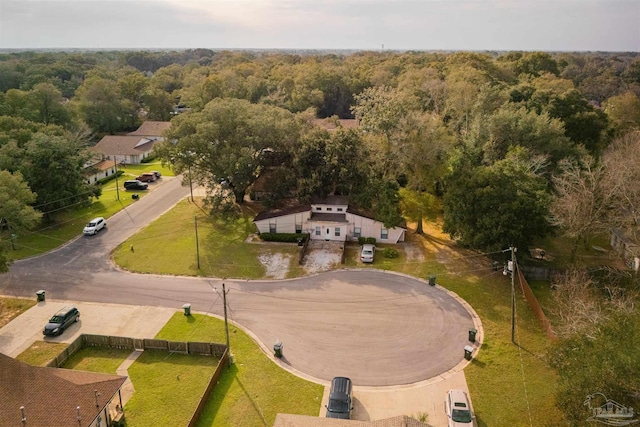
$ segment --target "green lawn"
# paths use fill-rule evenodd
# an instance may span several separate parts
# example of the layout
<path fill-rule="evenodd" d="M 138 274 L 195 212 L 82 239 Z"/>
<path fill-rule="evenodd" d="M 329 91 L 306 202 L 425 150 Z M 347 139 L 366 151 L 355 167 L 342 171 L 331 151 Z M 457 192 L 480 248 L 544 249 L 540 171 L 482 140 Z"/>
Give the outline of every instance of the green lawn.
<path fill-rule="evenodd" d="M 6 297 L 4 298 L 0 298 L 0 328 L 30 308 L 37 304 L 36 298 L 31 299 L 21 298 L 12 298 Z"/>
<path fill-rule="evenodd" d="M 130 350 L 114 348 L 100 347 L 83 347 L 75 353 L 72 356 L 62 367 L 68 369 L 116 374 L 117 369 L 131 353 Z"/>
<path fill-rule="evenodd" d="M 198 427 L 259 426 L 271 426 L 278 412 L 318 416 L 324 387 L 304 380 L 281 369 L 266 356 L 252 339 L 239 329 L 230 325 L 230 345 L 235 363 L 223 372 L 218 385 L 214 389 L 198 423 Z M 158 334 L 156 338 L 172 340 L 184 340 L 212 342 L 225 342 L 224 322 L 216 318 L 202 315 L 195 315 L 188 318 L 178 312 Z M 163 423 L 157 425 L 179 425 Z"/>
<path fill-rule="evenodd" d="M 33 366 L 45 366 L 66 348 L 69 346 L 65 343 L 59 343 L 40 341 L 36 341 L 28 348 L 16 357 L 16 360 L 21 361 Z"/>

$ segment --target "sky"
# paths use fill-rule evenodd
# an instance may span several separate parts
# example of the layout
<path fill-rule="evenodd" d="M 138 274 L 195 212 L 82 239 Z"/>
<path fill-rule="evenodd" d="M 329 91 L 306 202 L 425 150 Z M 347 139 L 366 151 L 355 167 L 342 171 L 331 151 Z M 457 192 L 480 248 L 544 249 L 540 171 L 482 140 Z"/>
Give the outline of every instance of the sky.
<path fill-rule="evenodd" d="M 0 0 L 0 49 L 80 48 L 85 49 L 168 49 L 191 48 L 227 49 L 325 49 L 384 50 L 569 51 L 640 51 L 640 0 L 255 0 Z"/>

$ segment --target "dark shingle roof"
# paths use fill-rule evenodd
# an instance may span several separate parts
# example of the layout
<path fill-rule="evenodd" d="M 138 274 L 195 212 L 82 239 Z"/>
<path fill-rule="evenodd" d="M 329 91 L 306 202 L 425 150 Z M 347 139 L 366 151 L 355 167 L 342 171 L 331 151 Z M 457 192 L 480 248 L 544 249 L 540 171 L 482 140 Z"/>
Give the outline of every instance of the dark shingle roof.
<path fill-rule="evenodd" d="M 267 211 L 262 211 L 255 217 L 253 221 L 257 221 L 286 215 L 303 212 L 310 211 L 311 208 L 310 205 L 297 205 L 295 206 L 287 207 L 285 208 Z"/>
<path fill-rule="evenodd" d="M 349 200 L 348 196 L 338 195 L 330 195 L 325 197 L 319 197 L 317 196 L 313 198 L 311 203 L 314 204 L 337 205 L 348 205 Z"/>
<path fill-rule="evenodd" d="M 20 407 L 24 405 L 24 411 L 28 427 L 65 427 L 78 425 L 77 412 L 76 407 L 80 407 L 82 426 L 89 426 L 99 413 L 116 394 L 125 381 L 127 377 L 115 375 L 31 366 L 0 353 L 0 415 L 0 427 L 21 426 L 21 416 Z M 94 390 L 98 390 L 98 407 L 96 407 L 96 398 Z"/>
<path fill-rule="evenodd" d="M 342 213 L 319 213 L 313 212 L 310 219 L 317 221 L 332 222 L 347 222 L 346 218 L 346 214 Z"/>

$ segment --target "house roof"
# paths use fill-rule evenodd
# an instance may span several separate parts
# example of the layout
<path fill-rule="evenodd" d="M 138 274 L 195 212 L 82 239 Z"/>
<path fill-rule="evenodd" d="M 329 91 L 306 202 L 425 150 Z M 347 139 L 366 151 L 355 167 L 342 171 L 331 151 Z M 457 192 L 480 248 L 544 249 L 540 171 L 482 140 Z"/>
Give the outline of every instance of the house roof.
<path fill-rule="evenodd" d="M 349 200 L 348 196 L 338 195 L 330 195 L 325 197 L 321 197 L 317 196 L 312 199 L 311 204 L 337 205 L 348 205 Z"/>
<path fill-rule="evenodd" d="M 403 415 L 380 420 L 370 421 L 344 420 L 340 419 L 317 417 L 303 415 L 283 414 L 277 414 L 273 427 L 429 427 L 429 425 Z"/>
<path fill-rule="evenodd" d="M 287 207 L 284 208 L 260 212 L 254 219 L 253 222 L 258 221 L 266 219 L 278 217 L 298 213 L 311 211 L 311 206 L 307 204 L 308 205 L 299 205 Z"/>
<path fill-rule="evenodd" d="M 86 170 L 92 173 L 94 173 L 98 171 L 104 171 L 114 167 L 114 162 L 111 160 L 103 160 L 101 161 L 96 163 L 86 168 Z"/>
<path fill-rule="evenodd" d="M 330 222 L 347 222 L 345 213 L 321 213 L 313 212 L 311 215 L 311 219 L 315 221 Z"/>
<path fill-rule="evenodd" d="M 154 145 L 158 141 L 140 136 L 126 135 L 107 135 L 100 140 L 91 150 L 106 155 L 139 155 L 151 151 Z"/>
<path fill-rule="evenodd" d="M 168 130 L 171 126 L 171 122 L 165 121 L 144 121 L 138 129 L 132 132 L 128 133 L 128 135 L 139 136 L 155 136 L 159 137 L 163 136 L 164 131 Z"/>
<path fill-rule="evenodd" d="M 0 415 L 0 426 L 20 426 L 22 414 L 19 407 L 24 406 L 24 414 L 29 427 L 65 427 L 79 424 L 77 407 L 80 407 L 82 426 L 89 426 L 124 384 L 126 377 L 122 376 L 72 370 L 31 366 L 0 353 Z M 96 408 L 96 389 L 98 406 Z"/>

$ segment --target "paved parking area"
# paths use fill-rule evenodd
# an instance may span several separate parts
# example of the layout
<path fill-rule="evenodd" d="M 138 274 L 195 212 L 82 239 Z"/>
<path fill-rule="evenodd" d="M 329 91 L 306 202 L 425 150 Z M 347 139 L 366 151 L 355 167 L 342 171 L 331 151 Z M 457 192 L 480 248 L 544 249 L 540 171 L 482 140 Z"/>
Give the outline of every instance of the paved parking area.
<path fill-rule="evenodd" d="M 79 303 L 55 300 L 47 300 L 39 303 L 0 329 L 0 352 L 15 358 L 34 342 L 39 340 L 70 343 L 82 333 L 124 336 L 136 338 L 153 338 L 176 311 L 176 309 L 139 306 L 132 306 L 115 304 Z M 42 330 L 49 318 L 65 305 L 76 305 L 81 315 L 79 322 L 67 328 L 62 335 L 55 337 L 43 337 Z"/>

